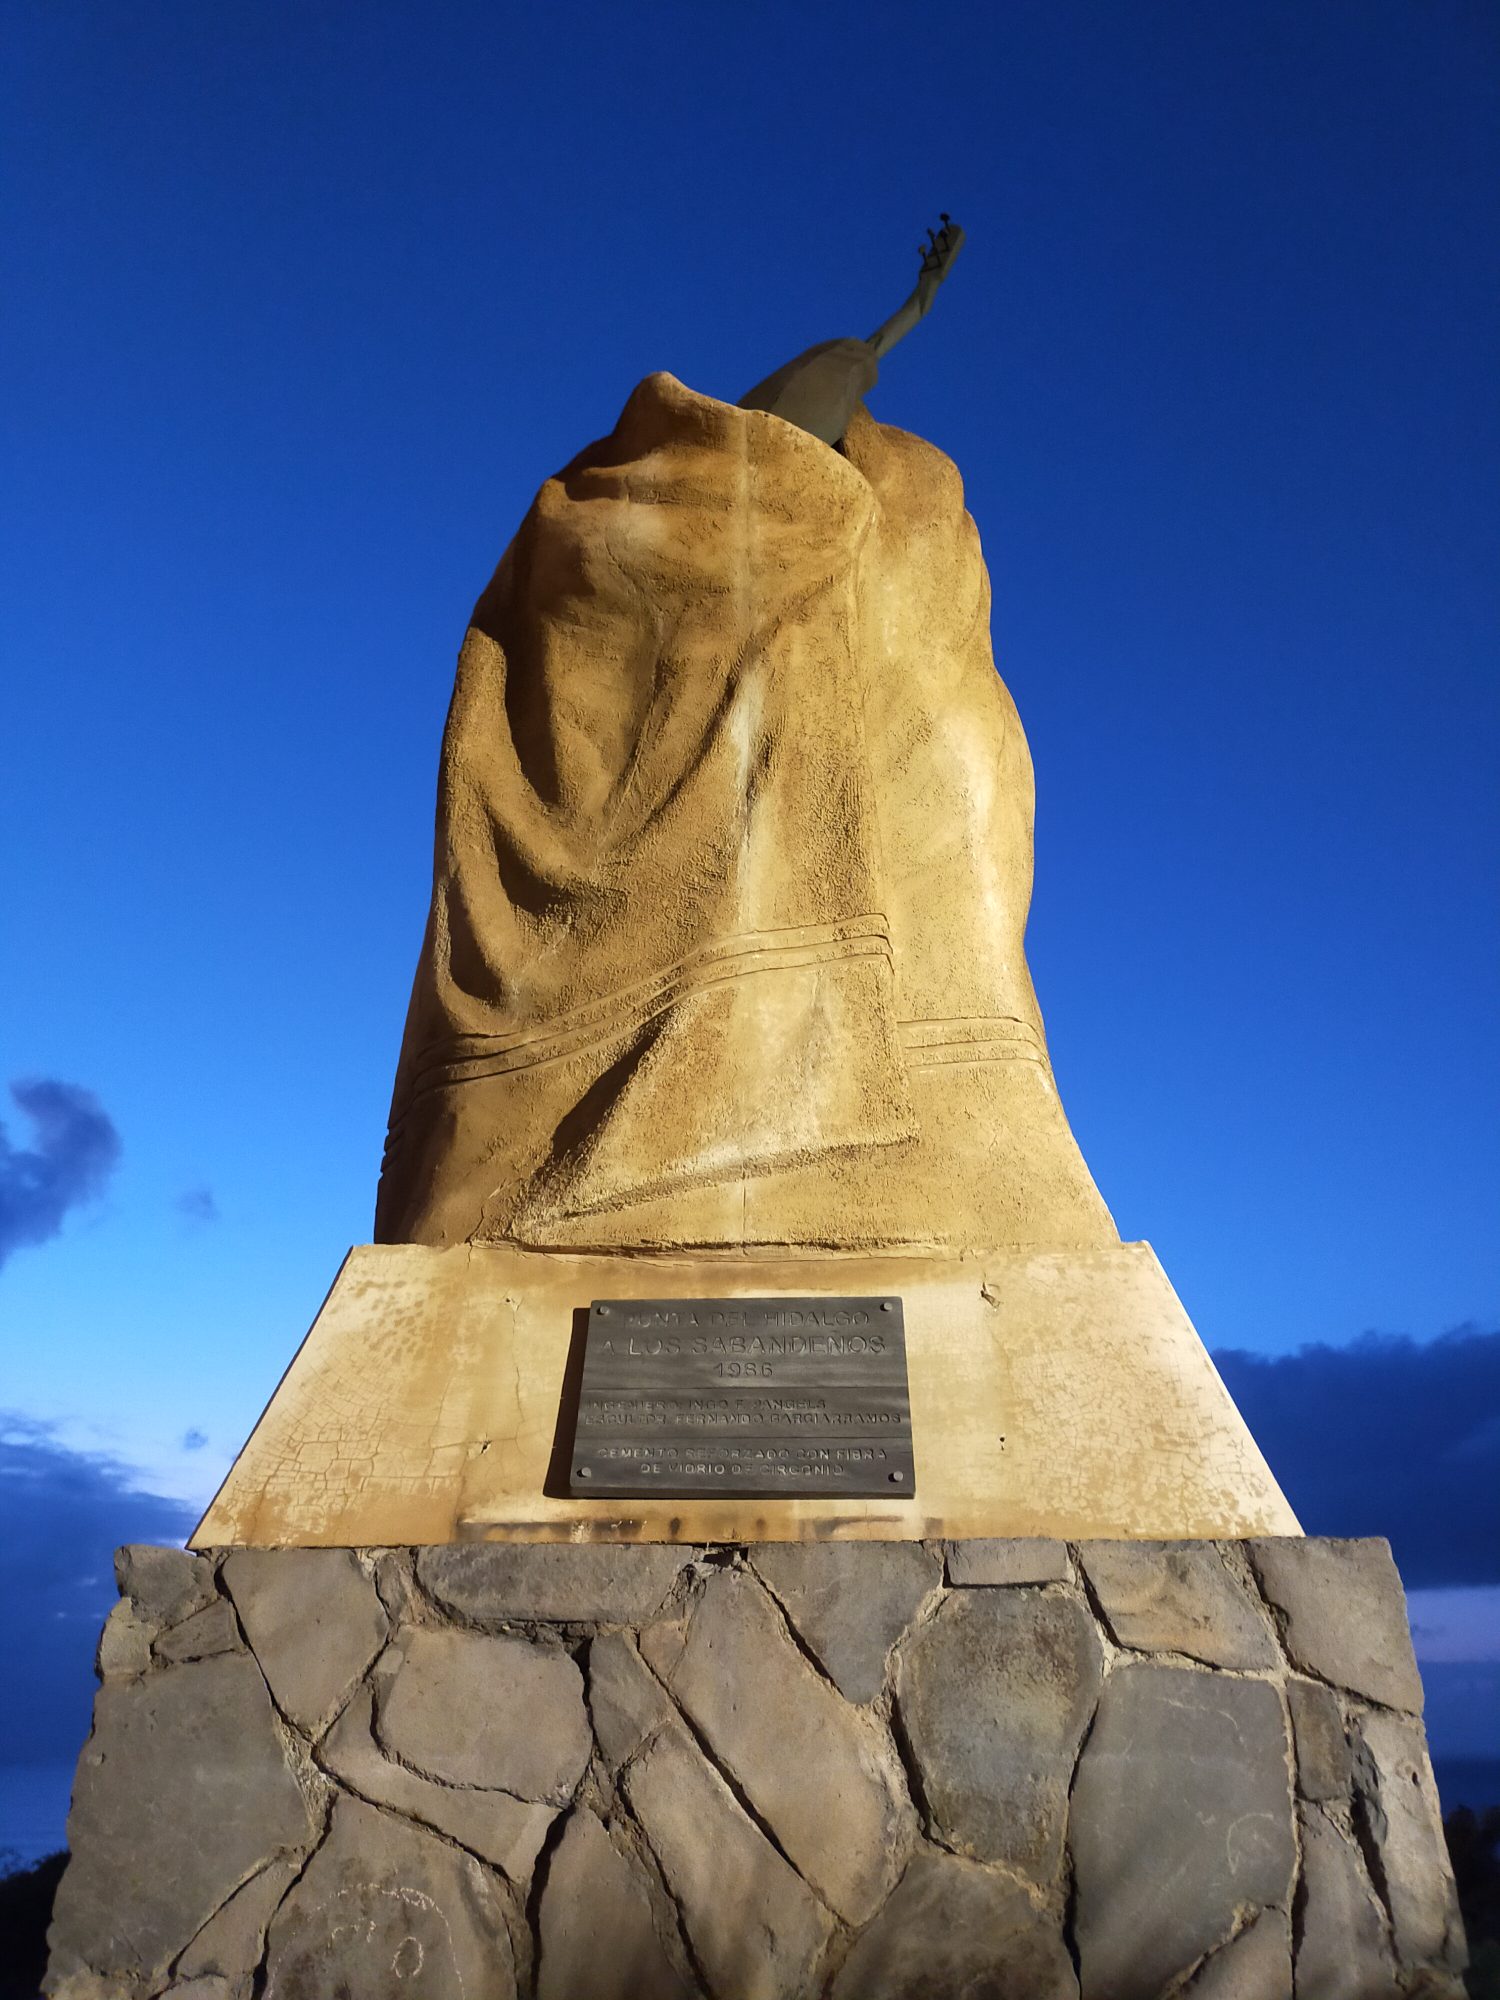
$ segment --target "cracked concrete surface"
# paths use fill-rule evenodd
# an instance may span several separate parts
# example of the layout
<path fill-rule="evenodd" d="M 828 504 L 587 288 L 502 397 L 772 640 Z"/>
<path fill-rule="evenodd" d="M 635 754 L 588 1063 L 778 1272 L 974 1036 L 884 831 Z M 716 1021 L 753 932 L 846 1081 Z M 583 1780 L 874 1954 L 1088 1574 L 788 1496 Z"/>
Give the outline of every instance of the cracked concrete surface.
<path fill-rule="evenodd" d="M 46 1990 L 53 2000 L 399 2000 L 961 2000 L 1318 2000 L 1458 1994 L 1464 1953 L 1413 1682 L 1405 1673 L 1371 1674 L 1369 1633 L 1406 1628 L 1398 1581 L 1381 1546 L 1326 1542 L 1309 1556 L 1264 1544 L 1006 1545 L 909 1545 L 892 1575 L 877 1549 L 729 1545 L 640 1562 L 641 1550 L 560 1547 L 350 1551 L 328 1564 L 321 1594 L 300 1552 L 123 1551 L 93 1730 L 81 1756 Z"/>

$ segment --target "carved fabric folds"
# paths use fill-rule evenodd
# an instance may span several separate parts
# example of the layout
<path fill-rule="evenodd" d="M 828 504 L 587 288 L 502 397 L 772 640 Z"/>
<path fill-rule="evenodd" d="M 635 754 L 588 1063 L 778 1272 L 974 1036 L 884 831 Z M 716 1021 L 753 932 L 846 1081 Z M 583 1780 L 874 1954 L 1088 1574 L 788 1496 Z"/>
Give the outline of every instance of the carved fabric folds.
<path fill-rule="evenodd" d="M 988 580 L 955 465 L 926 443 L 857 414 L 840 453 L 774 416 L 730 407 L 657 373 L 637 387 L 613 432 L 545 485 L 477 607 L 463 646 L 442 750 L 433 899 L 398 1069 L 377 1213 L 376 1239 L 441 1245 L 476 1238 L 573 1247 L 1085 1245 L 1118 1240 L 1058 1103 L 1022 944 L 1032 872 L 1033 774 L 1020 723 L 990 656 Z"/>

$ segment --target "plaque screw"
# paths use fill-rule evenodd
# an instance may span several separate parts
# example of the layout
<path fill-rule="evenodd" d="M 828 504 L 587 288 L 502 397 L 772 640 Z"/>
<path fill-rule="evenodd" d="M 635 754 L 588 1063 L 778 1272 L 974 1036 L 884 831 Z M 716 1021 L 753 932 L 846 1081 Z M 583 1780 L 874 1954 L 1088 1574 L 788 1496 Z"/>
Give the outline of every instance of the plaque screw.
<path fill-rule="evenodd" d="M 577 1468 L 577 1476 L 581 1479 L 588 1479 L 592 1477 L 592 1468 L 587 1466 L 581 1466 Z"/>
<path fill-rule="evenodd" d="M 884 1312 L 890 1312 L 894 1310 L 893 1302 L 889 1301 L 883 1301 L 880 1309 Z"/>
<path fill-rule="evenodd" d="M 904 1483 L 904 1472 L 897 1470 L 889 1473 L 888 1478 L 891 1483 Z"/>
<path fill-rule="evenodd" d="M 605 1317 L 609 1316 L 609 1307 L 601 1305 L 596 1308 L 597 1316 L 601 1317 Z"/>

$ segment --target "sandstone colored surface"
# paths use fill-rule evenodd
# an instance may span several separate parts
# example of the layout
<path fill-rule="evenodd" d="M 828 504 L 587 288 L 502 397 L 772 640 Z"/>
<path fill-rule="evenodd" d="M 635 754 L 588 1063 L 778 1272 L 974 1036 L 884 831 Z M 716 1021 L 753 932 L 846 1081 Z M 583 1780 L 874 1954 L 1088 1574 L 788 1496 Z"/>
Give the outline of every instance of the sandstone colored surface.
<path fill-rule="evenodd" d="M 912 1409 L 922 1436 L 916 1493 L 907 1503 L 814 1495 L 767 1504 L 734 1496 L 585 1502 L 548 1489 L 558 1418 L 568 1378 L 574 1312 L 580 1298 L 805 1294 L 809 1260 L 793 1256 L 586 1255 L 479 1244 L 444 1251 L 417 1245 L 366 1246 L 352 1250 L 316 1322 L 192 1539 L 195 1547 L 456 1544 L 726 1544 L 800 1542 L 1296 1534 L 1297 1523 L 1149 1246 L 994 1251 L 981 1258 L 828 1252 L 817 1260 L 820 1289 L 855 1296 L 903 1296 Z"/>
<path fill-rule="evenodd" d="M 1070 1958 L 1055 1929 L 1018 1883 L 954 1856 L 925 1849 L 915 1854 L 881 1914 L 862 1934 L 834 1981 L 829 2000 L 913 2000 L 926 1995 L 978 2000 L 1077 2000 L 1078 1986 Z"/>
<path fill-rule="evenodd" d="M 953 1586 L 987 1586 L 1032 1585 L 1066 1581 L 1071 1571 L 1065 1542 L 1043 1537 L 1001 1539 L 986 1537 L 945 1543 L 947 1581 Z"/>
<path fill-rule="evenodd" d="M 69 1819 L 71 1860 L 59 1887 L 50 1936 L 52 1980 L 89 1972 L 117 1979 L 126 1990 L 160 1980 L 168 1965 L 246 1878 L 285 1850 L 305 1846 L 313 1835 L 308 1813 L 277 1736 L 260 1671 L 249 1656 L 233 1656 L 159 1671 L 132 1683 L 106 1683 L 96 1698 L 94 1732 L 80 1761 Z"/>
<path fill-rule="evenodd" d="M 388 1622 L 372 1582 L 350 1552 L 341 1550 L 237 1550 L 226 1557 L 222 1577 L 278 1706 L 298 1728 L 315 1736 L 368 1668 L 387 1638 Z"/>
<path fill-rule="evenodd" d="M 1422 1729 L 1412 1717 L 1366 1711 L 1355 1729 L 1357 1810 L 1373 1849 L 1380 1887 L 1389 1910 L 1397 1955 L 1406 1969 L 1434 1962 L 1460 1967 L 1464 1961 L 1461 1924 L 1451 1871 L 1446 1862 L 1439 1802 Z"/>
<path fill-rule="evenodd" d="M 138 1614 L 132 1600 L 123 1599 L 111 1609 L 101 1633 L 95 1661 L 96 1671 L 102 1680 L 134 1679 L 144 1673 L 150 1665 L 155 1625 Z"/>
<path fill-rule="evenodd" d="M 587 1697 L 595 1738 L 610 1768 L 615 1771 L 638 1751 L 647 1740 L 677 1715 L 659 1680 L 643 1660 L 632 1640 L 621 1632 L 607 1632 L 594 1639 L 588 1652 Z"/>
<path fill-rule="evenodd" d="M 820 1677 L 786 1635 L 780 1616 L 760 1585 L 746 1572 L 725 1571 L 711 1577 L 690 1612 L 682 1654 L 668 1676 L 668 1687 L 715 1758 L 773 1834 L 779 1846 L 821 1898 L 847 1922 L 859 1925 L 875 1913 L 899 1874 L 917 1828 L 897 1758 L 883 1725 L 849 1704 Z"/>
<path fill-rule="evenodd" d="M 494 1544 L 475 1548 L 439 1547 L 420 1550 L 416 1571 L 423 1586 L 444 1606 L 476 1624 L 534 1620 L 637 1626 L 654 1616 L 693 1552 L 660 1545 L 639 1547 L 558 1545 L 534 1547 Z"/>
<path fill-rule="evenodd" d="M 1099 1692 L 1102 1651 L 1093 1622 L 1082 1602 L 1070 1594 L 1009 1589 L 957 1592 L 903 1644 L 896 1690 L 900 1720 L 909 1742 L 934 1838 L 976 1860 L 1003 1862 L 1039 1882 L 1054 1879 L 1061 1864 L 1068 1794 L 1078 1749 Z"/>
<path fill-rule="evenodd" d="M 678 1971 L 658 1935 L 648 1884 L 640 1864 L 617 1849 L 596 1814 L 581 1806 L 572 1812 L 551 1862 L 539 1914 L 540 1946 L 538 2000 L 654 2000 L 694 2000 L 695 1989 Z"/>
<path fill-rule="evenodd" d="M 1229 1571 L 1212 1542 L 1144 1542 L 1094 1541 L 1081 1544 L 1078 1553 L 1114 1637 L 1121 1646 L 1141 1651 L 1180 1653 L 1213 1665 L 1237 1668 L 1266 1668 L 1279 1663 L 1278 1649 L 1266 1615 Z"/>
<path fill-rule="evenodd" d="M 384 2000 L 406 1989 L 426 2000 L 515 2000 L 517 1991 L 512 1950 L 502 1904 L 480 1865 L 436 1837 L 351 1799 L 336 1802 L 330 1832 L 270 1924 L 264 2000 Z"/>
<path fill-rule="evenodd" d="M 658 373 L 637 385 L 614 431 L 545 485 L 472 614 L 441 753 L 432 908 L 398 1067 L 376 1219 L 378 1240 L 438 1246 L 483 1239 L 559 1248 L 1097 1246 L 1118 1239 L 1062 1115 L 1023 946 L 1032 874 L 1032 770 L 1021 724 L 990 652 L 987 578 L 957 470 L 941 451 L 856 413 L 839 452 L 770 415 L 733 408 Z"/>
<path fill-rule="evenodd" d="M 815 1971 L 834 1928 L 828 1912 L 747 1816 L 680 1727 L 663 1733 L 624 1776 L 625 1792 L 678 1906 L 695 1958 L 708 1977 L 715 2000 L 802 2000 L 816 1988 Z"/>
<path fill-rule="evenodd" d="M 754 1568 L 772 1590 L 802 1641 L 849 1700 L 863 1704 L 873 1700 L 883 1687 L 889 1651 L 942 1580 L 941 1557 L 920 1543 L 851 1544 L 820 1547 L 794 1543 L 760 1545 L 753 1554 Z"/>
<path fill-rule="evenodd" d="M 1352 1758 L 1338 1696 L 1322 1683 L 1290 1677 L 1285 1688 L 1292 1722 L 1297 1764 L 1297 1789 L 1302 1798 L 1320 1801 L 1348 1798 L 1352 1776 Z"/>
<path fill-rule="evenodd" d="M 1296 1859 L 1291 1820 L 1286 1726 L 1276 1689 L 1269 1684 L 1154 1663 L 1118 1665 L 1107 1678 L 1074 1787 L 1071 1818 L 1077 1889 L 1076 1927 L 1083 1991 L 1117 2000 L 1159 2000 L 1172 1981 L 1232 1936 L 1245 1910 L 1289 1907 Z"/>
<path fill-rule="evenodd" d="M 388 1752 L 446 1784 L 507 1791 L 524 1800 L 563 1804 L 571 1795 L 589 1757 L 591 1740 L 580 1669 L 561 1648 L 540 1646 L 518 1637 L 416 1628 L 402 1634 L 377 1708 L 376 1735 Z"/>
<path fill-rule="evenodd" d="M 1356 1845 L 1317 1806 L 1304 1806 L 1299 1810 L 1303 1881 L 1296 1966 L 1299 1992 L 1325 2000 L 1369 2000 L 1369 1995 L 1397 1991 L 1395 1967 L 1389 1951 L 1384 1920 Z"/>
<path fill-rule="evenodd" d="M 1419 1714 L 1424 1696 L 1413 1652 L 1403 1590 L 1387 1541 L 1377 1539 L 1343 1540 L 1299 1537 L 1252 1541 L 1248 1550 L 1266 1597 L 1282 1616 L 1284 1644 L 1293 1663 L 1311 1674 L 1386 1705 Z"/>
<path fill-rule="evenodd" d="M 503 1790 L 450 1786 L 425 1777 L 386 1756 L 374 1739 L 372 1691 L 366 1688 L 357 1693 L 324 1739 L 318 1754 L 321 1767 L 343 1785 L 371 1803 L 390 1808 L 434 1828 L 497 1867 L 523 1891 L 529 1883 L 539 1850 L 556 1815 L 556 1807 L 520 1799 Z M 474 1701 L 494 1700 L 494 1692 L 477 1687 L 471 1693 Z"/>

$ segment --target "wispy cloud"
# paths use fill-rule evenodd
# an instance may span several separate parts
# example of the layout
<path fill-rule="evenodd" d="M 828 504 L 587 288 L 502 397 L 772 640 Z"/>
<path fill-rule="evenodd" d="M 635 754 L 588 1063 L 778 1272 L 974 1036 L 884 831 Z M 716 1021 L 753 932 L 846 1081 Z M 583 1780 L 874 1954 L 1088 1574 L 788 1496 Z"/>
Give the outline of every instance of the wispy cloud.
<path fill-rule="evenodd" d="M 101 1194 L 120 1156 L 122 1142 L 112 1121 L 91 1091 L 52 1078 L 13 1081 L 10 1095 L 34 1128 L 35 1142 L 30 1150 L 14 1146 L 0 1124 L 0 1266 L 19 1247 L 42 1244 L 58 1234 L 69 1211 Z"/>
<path fill-rule="evenodd" d="M 214 1194 L 208 1186 L 201 1184 L 187 1190 L 179 1196 L 176 1205 L 178 1212 L 189 1221 L 198 1224 L 211 1224 L 220 1220 L 220 1211 Z"/>
<path fill-rule="evenodd" d="M 1368 1334 L 1347 1346 L 1311 1345 L 1279 1358 L 1230 1349 L 1213 1358 L 1308 1534 L 1387 1535 L 1409 1588 L 1500 1583 L 1500 1332 L 1467 1325 L 1432 1341 Z"/>

